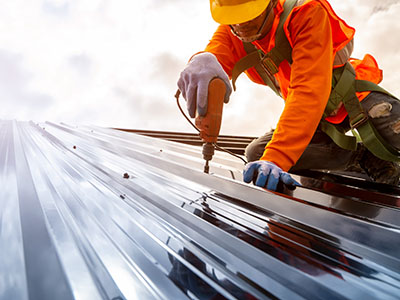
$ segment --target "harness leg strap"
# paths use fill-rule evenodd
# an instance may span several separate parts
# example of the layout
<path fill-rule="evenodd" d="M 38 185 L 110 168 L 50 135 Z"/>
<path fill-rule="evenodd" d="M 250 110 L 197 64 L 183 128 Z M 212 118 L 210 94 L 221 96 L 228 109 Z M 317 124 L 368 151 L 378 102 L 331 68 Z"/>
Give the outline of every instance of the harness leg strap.
<path fill-rule="evenodd" d="M 332 94 L 333 97 L 337 97 L 337 95 L 343 96 L 342 101 L 349 116 L 351 129 L 356 130 L 359 134 L 363 143 L 373 154 L 379 158 L 387 161 L 400 162 L 400 151 L 396 149 L 381 137 L 374 127 L 367 114 L 363 109 L 356 95 L 356 92 L 368 91 L 375 91 L 387 94 L 391 96 L 387 91 L 372 82 L 359 80 L 355 80 L 355 72 L 350 63 L 346 63 L 341 76 Z M 348 136 L 338 130 L 334 131 L 331 127 L 334 124 L 324 125 L 326 121 L 322 121 L 321 126 L 322 130 L 329 135 L 336 144 L 343 148 L 348 149 L 354 147 Z"/>

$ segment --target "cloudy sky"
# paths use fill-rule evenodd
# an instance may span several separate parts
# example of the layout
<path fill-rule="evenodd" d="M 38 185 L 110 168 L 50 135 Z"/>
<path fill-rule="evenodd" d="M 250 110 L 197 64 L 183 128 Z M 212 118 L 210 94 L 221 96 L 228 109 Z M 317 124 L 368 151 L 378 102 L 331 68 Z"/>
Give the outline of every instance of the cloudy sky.
<path fill-rule="evenodd" d="M 2 2 L 0 9 L 0 119 L 64 122 L 75 125 L 87 124 L 110 127 L 194 132 L 178 111 L 175 100 L 176 82 L 189 57 L 194 53 L 203 49 L 217 26 L 209 15 L 209 1 L 203 0 L 15 0 Z M 384 72 L 383 87 L 400 96 L 400 21 L 400 0 L 331 0 L 330 2 L 338 14 L 357 29 L 354 57 L 362 57 L 366 53 L 374 54 Z M 222 133 L 238 135 L 260 135 L 275 125 L 283 108 L 283 101 L 263 86 L 256 86 L 243 75 L 237 82 L 238 89 L 225 107 Z"/>

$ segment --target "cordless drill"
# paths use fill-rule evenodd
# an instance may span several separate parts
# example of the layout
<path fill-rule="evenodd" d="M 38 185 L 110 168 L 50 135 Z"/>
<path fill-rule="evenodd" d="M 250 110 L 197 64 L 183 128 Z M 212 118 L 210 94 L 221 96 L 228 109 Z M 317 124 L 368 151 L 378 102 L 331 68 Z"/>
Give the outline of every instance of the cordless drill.
<path fill-rule="evenodd" d="M 203 158 L 205 161 L 204 172 L 209 174 L 209 162 L 212 158 L 214 154 L 214 145 L 217 141 L 221 125 L 222 119 L 222 113 L 226 88 L 224 81 L 218 78 L 214 78 L 209 84 L 208 91 L 208 102 L 207 111 L 205 116 L 201 116 L 197 115 L 195 122 L 196 126 L 200 131 L 200 138 L 204 141 L 202 153 L 203 153 Z"/>

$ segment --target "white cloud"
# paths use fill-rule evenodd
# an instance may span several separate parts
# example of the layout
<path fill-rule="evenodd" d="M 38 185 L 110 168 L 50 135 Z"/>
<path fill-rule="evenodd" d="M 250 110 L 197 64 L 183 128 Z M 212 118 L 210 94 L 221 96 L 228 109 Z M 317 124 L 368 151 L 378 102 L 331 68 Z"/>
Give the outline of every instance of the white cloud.
<path fill-rule="evenodd" d="M 85 77 L 93 75 L 92 70 L 93 61 L 92 60 L 87 54 L 75 54 L 67 58 L 68 62 L 72 68 L 76 69 L 76 70 L 80 75 Z"/>
<path fill-rule="evenodd" d="M 0 116 L 1 119 L 9 119 L 30 120 L 30 114 L 40 113 L 47 110 L 56 101 L 49 95 L 38 91 L 32 90 L 30 86 L 32 79 L 32 74 L 22 67 L 23 63 L 22 55 L 9 52 L 4 50 L 0 50 L 0 107 L 1 105 Z"/>
<path fill-rule="evenodd" d="M 342 2 L 344 1 L 334 0 L 331 3 L 339 15 L 345 19 L 348 24 L 356 28 L 354 57 L 362 58 L 367 53 L 372 54 L 377 60 L 380 68 L 384 70 L 384 79 L 381 85 L 395 94 L 400 95 L 400 87 L 398 84 L 398 69 L 400 65 L 400 35 L 397 33 L 400 32 L 400 26 L 397 19 L 400 13 L 400 1 L 396 0 L 388 0 L 384 1 L 374 0 L 368 2 L 361 0 Z"/>
<path fill-rule="evenodd" d="M 70 6 L 68 2 L 69 1 L 59 0 L 47 0 L 43 2 L 42 7 L 43 11 L 50 14 L 54 14 L 56 17 L 60 17 L 67 16 L 69 12 Z"/>

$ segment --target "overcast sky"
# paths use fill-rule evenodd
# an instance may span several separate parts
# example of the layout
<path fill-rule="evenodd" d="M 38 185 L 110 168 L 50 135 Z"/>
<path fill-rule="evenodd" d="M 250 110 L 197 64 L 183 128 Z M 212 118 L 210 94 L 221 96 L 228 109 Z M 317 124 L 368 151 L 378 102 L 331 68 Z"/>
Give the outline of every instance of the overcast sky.
<path fill-rule="evenodd" d="M 176 82 L 189 57 L 204 48 L 217 26 L 210 17 L 208 0 L 14 0 L 2 2 L 0 9 L 0 119 L 64 122 L 75 125 L 86 124 L 109 127 L 194 132 L 178 110 L 174 96 L 177 87 Z M 338 14 L 357 30 L 354 57 L 362 58 L 365 53 L 373 54 L 384 71 L 383 87 L 400 96 L 400 21 L 400 0 L 331 0 L 331 4 Z M 237 83 L 238 90 L 232 96 L 229 104 L 225 105 L 222 133 L 238 135 L 260 135 L 275 125 L 283 108 L 283 100 L 277 97 L 265 87 L 252 84 L 246 76 L 242 76 Z"/>

